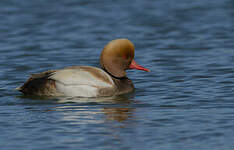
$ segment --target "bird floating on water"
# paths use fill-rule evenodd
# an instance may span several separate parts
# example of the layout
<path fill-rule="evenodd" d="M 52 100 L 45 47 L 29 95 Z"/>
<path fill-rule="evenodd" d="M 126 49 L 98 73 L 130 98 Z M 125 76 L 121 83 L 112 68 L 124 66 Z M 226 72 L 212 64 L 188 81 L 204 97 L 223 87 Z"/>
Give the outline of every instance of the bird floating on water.
<path fill-rule="evenodd" d="M 137 64 L 134 60 L 134 53 L 135 49 L 133 43 L 127 39 L 117 39 L 110 42 L 106 45 L 102 51 L 100 58 L 100 62 L 101 68 L 94 67 L 90 66 L 73 66 L 58 70 L 51 70 L 35 74 L 32 74 L 30 78 L 26 82 L 23 86 L 16 88 L 18 90 L 26 95 L 51 96 L 61 96 L 84 97 L 92 97 L 111 96 L 118 95 L 131 92 L 134 90 L 134 86 L 132 82 L 126 75 L 125 70 L 130 69 L 134 69 L 141 70 L 149 72 L 149 70 Z"/>

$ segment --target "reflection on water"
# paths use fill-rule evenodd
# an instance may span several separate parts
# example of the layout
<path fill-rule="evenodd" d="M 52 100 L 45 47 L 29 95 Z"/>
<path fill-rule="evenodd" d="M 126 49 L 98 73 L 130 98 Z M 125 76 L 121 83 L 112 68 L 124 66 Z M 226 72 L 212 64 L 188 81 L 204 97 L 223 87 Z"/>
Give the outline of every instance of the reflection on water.
<path fill-rule="evenodd" d="M 103 108 L 102 110 L 106 116 L 106 120 L 114 120 L 120 122 L 126 121 L 127 120 L 131 118 L 132 120 L 133 116 L 133 115 L 135 108 L 126 107 L 124 108 Z"/>
<path fill-rule="evenodd" d="M 132 95 L 131 94 L 125 95 L 124 95 L 108 97 L 96 97 L 92 98 L 78 97 L 64 97 L 56 98 L 57 100 L 57 102 L 62 103 L 69 103 L 67 102 L 76 103 L 89 103 L 106 104 L 110 104 L 127 103 L 131 103 L 131 101 L 133 101 L 128 99 L 132 97 Z"/>
<path fill-rule="evenodd" d="M 57 100 L 57 103 L 66 103 L 70 105 L 64 105 L 60 106 L 52 107 L 46 110 L 47 111 L 56 111 L 62 113 L 63 118 L 61 118 L 62 120 L 72 122 L 72 124 L 83 124 L 98 123 L 102 123 L 109 120 L 109 121 L 113 121 L 122 122 L 127 120 L 131 118 L 133 118 L 135 108 L 130 107 L 131 103 L 134 103 L 134 100 L 130 100 L 127 96 L 117 96 L 113 97 L 91 98 L 82 98 L 68 97 L 64 97 L 60 99 Z M 104 119 L 97 120 L 97 115 L 104 115 Z M 116 107 L 115 103 L 116 104 L 120 104 L 118 105 L 123 107 Z"/>

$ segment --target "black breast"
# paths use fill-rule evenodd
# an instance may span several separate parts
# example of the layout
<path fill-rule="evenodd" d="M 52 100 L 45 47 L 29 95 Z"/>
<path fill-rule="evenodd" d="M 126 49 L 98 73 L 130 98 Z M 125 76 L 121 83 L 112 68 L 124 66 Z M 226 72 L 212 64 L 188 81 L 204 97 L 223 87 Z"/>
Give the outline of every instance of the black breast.
<path fill-rule="evenodd" d="M 116 78 L 112 77 L 113 80 L 117 88 L 118 93 L 121 94 L 132 92 L 134 90 L 134 86 L 132 82 L 129 78 L 125 77 L 121 78 Z"/>

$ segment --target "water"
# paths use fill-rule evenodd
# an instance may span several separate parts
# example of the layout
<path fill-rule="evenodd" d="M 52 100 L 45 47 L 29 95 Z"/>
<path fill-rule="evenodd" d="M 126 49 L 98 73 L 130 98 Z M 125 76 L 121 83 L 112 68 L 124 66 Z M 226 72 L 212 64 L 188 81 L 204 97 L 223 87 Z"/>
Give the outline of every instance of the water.
<path fill-rule="evenodd" d="M 156 0 L 111 1 L 103 0 L 96 1 L 88 0 L 84 1 L 78 0 L 63 1 L 59 0 L 42 0 L 38 1 L 24 0 L 1 0 L 0 5 L 0 131 L 0 143 L 1 149 L 14 150 L 75 149 L 156 149 L 161 150 L 178 149 L 195 150 L 200 149 L 229 150 L 234 148 L 234 120 L 233 116 L 234 112 L 234 5 L 234 0 L 198 0 L 194 1 L 186 0 Z M 52 69 L 56 69 L 74 65 L 85 65 L 98 66 L 99 55 L 104 45 L 115 38 L 128 38 L 135 44 L 136 50 L 135 60 L 152 71 L 148 73 L 139 71 L 128 71 L 128 75 L 134 82 L 136 89 L 134 93 L 117 97 L 89 99 L 81 98 L 52 98 L 26 97 L 13 89 L 25 82 L 30 74 Z"/>

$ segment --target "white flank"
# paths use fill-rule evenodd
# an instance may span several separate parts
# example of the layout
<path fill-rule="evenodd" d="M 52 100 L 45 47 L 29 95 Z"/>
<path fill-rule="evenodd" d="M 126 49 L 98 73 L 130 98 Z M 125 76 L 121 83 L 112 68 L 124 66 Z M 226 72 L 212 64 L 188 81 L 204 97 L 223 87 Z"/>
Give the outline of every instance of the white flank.
<path fill-rule="evenodd" d="M 98 70 L 101 74 L 101 75 L 106 77 L 109 79 L 110 83 L 104 81 L 94 76 L 89 72 L 84 69 L 79 68 L 73 69 L 65 69 L 56 71 L 50 78 L 56 81 L 56 85 L 57 89 L 65 95 L 67 96 L 71 96 L 90 97 L 96 97 L 98 93 L 98 89 L 110 87 L 113 87 L 113 81 L 109 75 L 102 70 L 101 69 L 92 67 L 94 69 Z"/>

